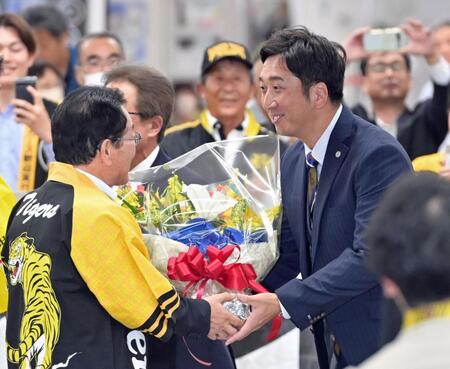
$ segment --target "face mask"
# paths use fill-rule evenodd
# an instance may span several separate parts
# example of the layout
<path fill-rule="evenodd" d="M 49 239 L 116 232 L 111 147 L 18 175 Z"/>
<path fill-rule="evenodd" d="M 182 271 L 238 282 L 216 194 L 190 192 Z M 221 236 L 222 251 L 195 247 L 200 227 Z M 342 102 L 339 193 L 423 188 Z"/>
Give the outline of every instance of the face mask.
<path fill-rule="evenodd" d="M 87 85 L 94 86 L 103 86 L 104 84 L 104 72 L 95 72 L 97 73 L 93 73 L 85 74 L 84 76 L 85 82 L 84 80 L 84 85 L 87 86 Z"/>
<path fill-rule="evenodd" d="M 64 92 L 62 88 L 57 86 L 53 87 L 44 89 L 40 89 L 39 92 L 42 97 L 53 102 L 57 103 L 61 103 L 64 98 Z"/>

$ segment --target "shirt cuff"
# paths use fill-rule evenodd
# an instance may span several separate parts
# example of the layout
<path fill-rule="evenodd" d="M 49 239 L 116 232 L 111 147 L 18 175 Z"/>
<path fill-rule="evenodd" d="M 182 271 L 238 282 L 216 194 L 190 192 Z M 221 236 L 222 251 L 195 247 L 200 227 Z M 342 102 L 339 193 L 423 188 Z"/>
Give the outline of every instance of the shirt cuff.
<path fill-rule="evenodd" d="M 442 86 L 447 85 L 449 84 L 450 80 L 450 66 L 442 56 L 441 56 L 438 61 L 434 64 L 430 65 L 428 64 L 427 63 L 428 67 L 429 74 L 434 83 L 435 83 Z"/>
<path fill-rule="evenodd" d="M 284 307 L 281 302 L 280 300 L 279 302 L 280 307 L 281 311 L 281 314 L 283 318 L 288 320 L 292 318 L 291 317 L 290 315 Z M 302 280 L 303 279 L 302 274 L 303 273 L 299 273 L 296 279 Z"/>
<path fill-rule="evenodd" d="M 281 309 L 281 315 L 283 318 L 288 320 L 292 318 L 291 317 L 290 315 L 284 307 L 280 301 L 279 300 L 279 304 Z"/>

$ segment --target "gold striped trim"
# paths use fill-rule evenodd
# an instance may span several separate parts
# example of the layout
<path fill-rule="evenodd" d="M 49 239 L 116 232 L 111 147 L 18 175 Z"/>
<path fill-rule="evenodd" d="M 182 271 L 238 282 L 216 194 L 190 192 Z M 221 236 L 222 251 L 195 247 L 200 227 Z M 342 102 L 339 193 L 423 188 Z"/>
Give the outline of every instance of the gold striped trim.
<path fill-rule="evenodd" d="M 190 128 L 193 128 L 201 124 L 202 123 L 198 120 L 194 121 L 183 123 L 167 128 L 165 131 L 165 136 L 169 135 L 170 134 L 179 131 Z"/>

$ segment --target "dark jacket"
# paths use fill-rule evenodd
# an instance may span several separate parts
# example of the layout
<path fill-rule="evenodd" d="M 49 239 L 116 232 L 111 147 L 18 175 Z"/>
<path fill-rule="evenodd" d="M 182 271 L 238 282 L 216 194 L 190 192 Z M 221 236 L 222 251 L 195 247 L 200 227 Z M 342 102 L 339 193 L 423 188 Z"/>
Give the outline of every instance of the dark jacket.
<path fill-rule="evenodd" d="M 448 90 L 447 86 L 441 86 L 434 83 L 434 90 L 433 97 L 419 104 L 412 110 L 406 109 L 401 115 L 398 120 L 398 131 L 397 138 L 408 154 L 411 160 L 423 155 L 435 153 L 446 136 L 448 129 L 448 118 L 446 106 L 447 102 L 447 94 Z M 375 124 L 375 120 L 370 116 L 362 105 L 357 105 L 352 109 L 353 113 Z"/>
<path fill-rule="evenodd" d="M 215 138 L 211 135 L 205 111 L 204 111 L 197 120 L 180 124 L 169 128 L 165 131 L 165 136 L 160 145 L 167 154 L 172 158 L 176 158 L 206 143 L 215 142 Z M 248 110 L 249 118 L 249 125 L 244 135 L 248 136 L 265 135 L 273 132 L 273 127 L 271 124 L 267 125 L 263 125 L 256 121 L 253 114 Z M 282 144 L 279 148 L 283 151 Z"/>

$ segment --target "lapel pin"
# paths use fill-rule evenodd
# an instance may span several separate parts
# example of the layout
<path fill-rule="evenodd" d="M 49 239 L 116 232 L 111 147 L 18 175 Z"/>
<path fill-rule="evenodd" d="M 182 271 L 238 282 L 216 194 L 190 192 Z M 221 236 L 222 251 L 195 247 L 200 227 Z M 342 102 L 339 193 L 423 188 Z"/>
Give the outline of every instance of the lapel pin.
<path fill-rule="evenodd" d="M 341 155 L 341 151 L 336 151 L 335 156 L 337 158 L 339 158 Z"/>

